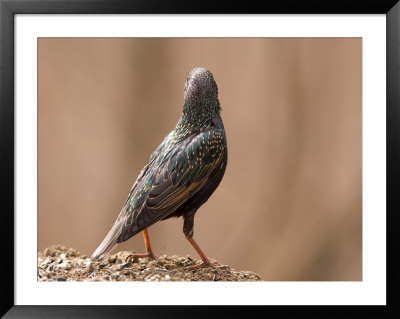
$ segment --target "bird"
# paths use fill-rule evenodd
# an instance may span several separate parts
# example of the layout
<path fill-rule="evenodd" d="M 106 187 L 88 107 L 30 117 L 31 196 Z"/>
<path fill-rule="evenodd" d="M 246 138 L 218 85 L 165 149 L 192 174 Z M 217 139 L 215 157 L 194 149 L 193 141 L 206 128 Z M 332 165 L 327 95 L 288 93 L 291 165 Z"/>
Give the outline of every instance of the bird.
<path fill-rule="evenodd" d="M 226 135 L 221 115 L 221 107 L 218 97 L 218 88 L 213 75 L 208 69 L 198 67 L 189 71 L 184 88 L 184 99 L 182 113 L 175 127 L 164 139 L 152 154 L 139 174 L 130 191 L 128 197 L 111 229 L 90 258 L 94 261 L 102 261 L 107 257 L 111 249 L 117 244 L 125 241 L 140 232 L 143 232 L 146 253 L 132 255 L 136 258 L 144 258 L 157 259 L 152 249 L 147 229 L 156 222 L 174 217 L 183 217 L 183 232 L 186 238 L 202 259 L 202 263 L 186 268 L 192 270 L 204 267 L 223 268 L 230 267 L 213 264 L 207 257 L 194 239 L 194 217 L 197 211 L 210 197 L 219 185 L 226 171 L 228 155 Z"/>

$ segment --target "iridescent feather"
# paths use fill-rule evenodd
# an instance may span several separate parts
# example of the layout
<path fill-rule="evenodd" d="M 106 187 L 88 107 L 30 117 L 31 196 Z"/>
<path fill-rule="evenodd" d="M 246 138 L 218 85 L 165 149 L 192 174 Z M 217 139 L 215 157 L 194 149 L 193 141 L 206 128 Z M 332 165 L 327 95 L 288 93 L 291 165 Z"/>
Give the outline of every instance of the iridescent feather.
<path fill-rule="evenodd" d="M 220 114 L 220 106 L 217 96 L 218 92 L 217 87 L 212 75 L 208 70 L 201 68 L 195 68 L 189 74 L 185 86 L 183 113 L 175 129 L 168 135 L 154 152 L 138 176 L 116 221 L 109 233 L 91 257 L 95 260 L 102 260 L 115 244 L 125 241 L 158 221 L 172 217 L 184 216 L 188 213 L 195 212 L 211 195 L 219 184 L 224 174 L 227 162 L 227 146 L 224 128 Z M 193 235 L 193 229 L 188 231 Z"/>

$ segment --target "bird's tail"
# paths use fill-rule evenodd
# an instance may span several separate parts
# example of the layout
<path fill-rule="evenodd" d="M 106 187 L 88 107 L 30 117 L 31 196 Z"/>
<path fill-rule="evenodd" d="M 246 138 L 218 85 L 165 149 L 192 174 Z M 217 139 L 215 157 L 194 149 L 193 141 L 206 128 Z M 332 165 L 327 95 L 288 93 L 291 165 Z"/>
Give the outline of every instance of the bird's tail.
<path fill-rule="evenodd" d="M 121 220 L 114 224 L 109 232 L 102 242 L 92 255 L 91 258 L 94 261 L 101 261 L 106 257 L 107 257 L 111 249 L 117 244 L 118 240 L 118 238 L 121 234 L 123 226 L 124 220 L 125 219 L 121 219 Z"/>

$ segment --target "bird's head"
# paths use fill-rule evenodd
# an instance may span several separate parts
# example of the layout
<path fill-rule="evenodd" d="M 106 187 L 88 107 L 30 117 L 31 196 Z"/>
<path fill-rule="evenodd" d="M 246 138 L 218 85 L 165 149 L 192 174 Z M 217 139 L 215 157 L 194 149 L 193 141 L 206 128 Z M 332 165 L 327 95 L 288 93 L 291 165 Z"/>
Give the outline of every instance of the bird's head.
<path fill-rule="evenodd" d="M 218 90 L 217 85 L 211 72 L 204 68 L 199 67 L 191 70 L 188 74 L 184 89 L 184 101 L 183 114 L 187 120 L 193 123 L 197 123 L 204 122 L 212 118 L 217 114 L 219 114 L 221 108 L 218 99 Z"/>
<path fill-rule="evenodd" d="M 200 99 L 217 99 L 218 93 L 217 85 L 211 72 L 204 68 L 199 67 L 191 70 L 188 74 L 184 89 L 184 101 L 188 102 Z"/>

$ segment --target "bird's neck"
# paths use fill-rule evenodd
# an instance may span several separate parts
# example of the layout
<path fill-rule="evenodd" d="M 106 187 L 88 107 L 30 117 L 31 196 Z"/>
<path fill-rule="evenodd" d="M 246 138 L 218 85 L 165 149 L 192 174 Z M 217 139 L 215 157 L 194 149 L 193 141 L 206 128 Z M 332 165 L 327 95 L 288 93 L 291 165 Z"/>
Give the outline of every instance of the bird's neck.
<path fill-rule="evenodd" d="M 175 129 L 175 133 L 176 137 L 180 138 L 184 138 L 209 126 L 212 119 L 219 113 L 215 112 L 198 112 L 192 111 L 190 112 L 184 112 L 180 118 Z"/>
<path fill-rule="evenodd" d="M 206 100 L 202 100 L 200 101 L 185 101 L 183 108 L 183 112 L 181 117 L 177 125 L 177 129 L 183 130 L 194 129 L 200 129 L 207 126 L 212 118 L 219 114 L 221 108 L 218 99 Z"/>

